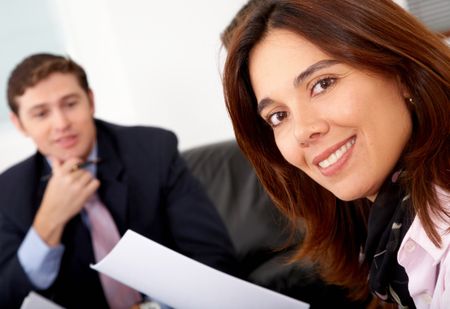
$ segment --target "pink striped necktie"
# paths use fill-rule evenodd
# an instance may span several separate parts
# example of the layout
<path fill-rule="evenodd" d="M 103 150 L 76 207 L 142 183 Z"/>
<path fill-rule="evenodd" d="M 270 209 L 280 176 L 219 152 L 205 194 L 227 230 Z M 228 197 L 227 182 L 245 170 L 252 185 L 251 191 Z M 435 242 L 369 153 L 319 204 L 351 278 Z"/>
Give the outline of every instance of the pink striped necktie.
<path fill-rule="evenodd" d="M 97 194 L 94 194 L 86 203 L 85 208 L 89 218 L 92 241 L 96 261 L 99 261 L 111 251 L 114 246 L 120 239 L 120 235 L 111 215 L 107 209 L 100 200 Z M 115 309 L 129 309 L 135 304 L 139 303 L 142 299 L 139 293 L 133 289 L 105 275 L 100 274 L 100 278 L 104 292 L 110 308 Z"/>

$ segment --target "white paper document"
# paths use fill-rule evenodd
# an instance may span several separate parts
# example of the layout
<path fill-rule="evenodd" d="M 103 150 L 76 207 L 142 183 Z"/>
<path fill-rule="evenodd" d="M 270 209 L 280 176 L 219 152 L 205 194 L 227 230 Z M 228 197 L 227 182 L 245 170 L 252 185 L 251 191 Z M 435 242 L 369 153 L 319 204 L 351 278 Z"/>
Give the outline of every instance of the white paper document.
<path fill-rule="evenodd" d="M 247 308 L 263 309 L 267 308 L 288 309 L 292 308 L 299 309 L 309 308 L 308 304 L 234 277 L 214 269 L 182 255 L 132 231 L 128 230 L 111 252 L 101 261 L 91 267 L 100 272 L 104 273 L 117 280 L 176 309 Z"/>
<path fill-rule="evenodd" d="M 28 295 L 24 300 L 20 308 L 23 309 L 65 309 L 46 298 L 32 291 L 28 294 Z"/>

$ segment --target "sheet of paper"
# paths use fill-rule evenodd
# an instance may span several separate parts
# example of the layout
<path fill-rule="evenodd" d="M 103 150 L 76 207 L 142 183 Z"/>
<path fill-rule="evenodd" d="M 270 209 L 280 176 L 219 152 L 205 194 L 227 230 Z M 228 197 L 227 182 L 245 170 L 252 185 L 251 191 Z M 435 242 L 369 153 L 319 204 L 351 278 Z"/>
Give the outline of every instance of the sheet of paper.
<path fill-rule="evenodd" d="M 310 308 L 307 304 L 294 299 L 234 277 L 216 270 L 180 254 L 140 235 L 129 229 L 112 251 L 101 261 L 91 267 L 100 272 L 104 273 L 149 296 L 178 309 L 243 308 L 256 308 L 260 309 L 269 308 L 293 308 L 297 309 Z"/>
<path fill-rule="evenodd" d="M 65 309 L 46 298 L 32 291 L 28 294 L 28 295 L 24 300 L 20 308 L 21 309 Z"/>

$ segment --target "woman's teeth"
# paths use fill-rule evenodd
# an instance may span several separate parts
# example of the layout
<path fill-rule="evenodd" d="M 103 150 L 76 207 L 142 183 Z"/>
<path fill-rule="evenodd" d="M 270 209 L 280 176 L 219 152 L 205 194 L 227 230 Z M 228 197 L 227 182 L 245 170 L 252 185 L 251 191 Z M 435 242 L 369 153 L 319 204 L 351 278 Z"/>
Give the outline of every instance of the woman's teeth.
<path fill-rule="evenodd" d="M 322 168 L 326 168 L 337 162 L 355 143 L 355 138 L 352 138 L 352 139 L 342 146 L 323 161 L 319 162 L 319 166 Z"/>

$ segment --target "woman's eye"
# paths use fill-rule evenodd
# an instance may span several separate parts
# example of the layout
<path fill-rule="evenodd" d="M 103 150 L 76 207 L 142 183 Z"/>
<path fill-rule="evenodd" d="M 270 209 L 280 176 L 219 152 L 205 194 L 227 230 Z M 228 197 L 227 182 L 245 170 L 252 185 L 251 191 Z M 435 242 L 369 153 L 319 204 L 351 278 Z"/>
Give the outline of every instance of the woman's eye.
<path fill-rule="evenodd" d="M 314 96 L 319 94 L 325 91 L 336 82 L 336 78 L 329 77 L 321 79 L 314 84 L 311 91 L 311 95 Z"/>
<path fill-rule="evenodd" d="M 267 119 L 267 121 L 272 127 L 276 127 L 277 126 L 287 117 L 287 113 L 283 111 L 279 111 L 269 115 Z"/>

